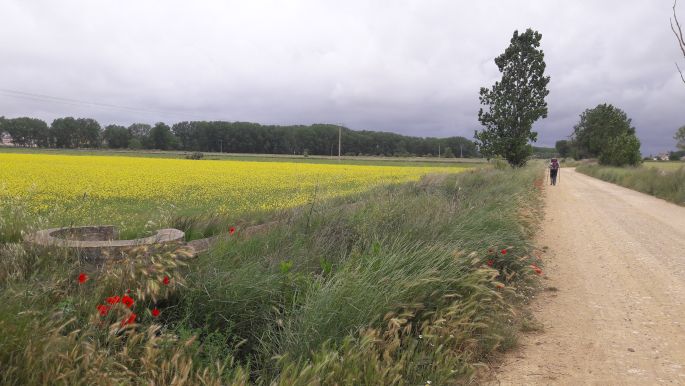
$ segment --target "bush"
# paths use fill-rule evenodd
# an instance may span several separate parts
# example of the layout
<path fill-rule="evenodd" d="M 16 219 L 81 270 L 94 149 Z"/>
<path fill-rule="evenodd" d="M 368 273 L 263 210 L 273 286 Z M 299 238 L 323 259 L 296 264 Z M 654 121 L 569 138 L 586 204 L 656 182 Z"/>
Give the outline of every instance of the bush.
<path fill-rule="evenodd" d="M 634 166 L 641 164 L 640 143 L 635 134 L 625 133 L 609 140 L 607 147 L 601 152 L 599 159 L 600 164 L 615 166 L 623 166 L 627 165 Z"/>
<path fill-rule="evenodd" d="M 186 159 L 197 160 L 203 159 L 204 158 L 204 154 L 201 152 L 194 152 L 185 156 Z"/>

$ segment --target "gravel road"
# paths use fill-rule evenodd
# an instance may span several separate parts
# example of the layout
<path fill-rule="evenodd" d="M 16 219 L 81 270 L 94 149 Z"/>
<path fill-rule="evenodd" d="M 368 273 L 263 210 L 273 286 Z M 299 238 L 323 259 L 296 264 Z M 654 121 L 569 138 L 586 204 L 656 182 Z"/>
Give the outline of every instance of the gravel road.
<path fill-rule="evenodd" d="M 504 362 L 495 372 L 493 384 L 512 385 L 533 384 L 634 385 L 685 384 L 685 208 L 653 197 L 577 173 L 571 169 L 562 169 L 560 185 L 546 187 L 546 215 L 538 243 L 549 248 L 545 256 L 545 277 L 542 281 L 545 289 L 532 304 L 533 314 L 545 326 L 543 331 L 526 335 L 522 340 L 520 348 L 505 357 Z"/>

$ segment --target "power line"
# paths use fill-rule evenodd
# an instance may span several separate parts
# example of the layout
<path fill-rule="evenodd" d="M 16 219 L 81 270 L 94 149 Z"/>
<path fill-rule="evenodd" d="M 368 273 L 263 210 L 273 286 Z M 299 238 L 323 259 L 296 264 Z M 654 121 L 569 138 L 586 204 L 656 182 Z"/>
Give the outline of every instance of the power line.
<path fill-rule="evenodd" d="M 38 101 L 42 102 L 57 103 L 75 106 L 80 106 L 104 108 L 133 112 L 151 114 L 159 114 L 192 117 L 200 119 L 204 118 L 191 113 L 164 110 L 147 109 L 128 106 L 88 101 L 54 96 L 43 94 L 31 93 L 22 91 L 0 88 L 0 95 L 10 97 Z"/>

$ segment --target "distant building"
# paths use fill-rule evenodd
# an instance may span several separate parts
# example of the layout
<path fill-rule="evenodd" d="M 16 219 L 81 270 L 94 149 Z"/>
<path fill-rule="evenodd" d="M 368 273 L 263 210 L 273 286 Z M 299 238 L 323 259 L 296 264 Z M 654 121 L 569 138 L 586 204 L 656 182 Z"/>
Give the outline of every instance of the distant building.
<path fill-rule="evenodd" d="M 669 161 L 669 158 L 670 154 L 668 153 L 661 153 L 656 156 L 655 160 L 664 161 Z"/>
<path fill-rule="evenodd" d="M 0 133 L 0 145 L 7 146 L 13 146 L 13 143 L 12 138 L 8 133 L 2 132 L 4 133 Z"/>

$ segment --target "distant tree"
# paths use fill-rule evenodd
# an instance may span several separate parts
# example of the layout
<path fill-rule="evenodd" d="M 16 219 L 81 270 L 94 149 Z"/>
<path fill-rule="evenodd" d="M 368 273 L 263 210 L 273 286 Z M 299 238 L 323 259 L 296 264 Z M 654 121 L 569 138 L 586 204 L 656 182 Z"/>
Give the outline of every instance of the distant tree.
<path fill-rule="evenodd" d="M 682 126 L 677 130 L 675 135 L 674 138 L 677 142 L 676 145 L 679 149 L 685 150 L 685 126 Z"/>
<path fill-rule="evenodd" d="M 149 137 L 152 126 L 148 124 L 140 123 L 134 123 L 128 127 L 128 129 L 132 139 L 136 139 L 140 144 L 142 148 L 152 148 L 152 144 Z"/>
<path fill-rule="evenodd" d="M 100 146 L 101 138 L 101 128 L 98 122 L 93 119 L 85 118 L 76 119 L 72 117 L 54 119 L 50 128 L 50 137 L 55 146 L 59 148 L 95 148 Z"/>
<path fill-rule="evenodd" d="M 673 7 L 673 19 L 671 19 L 671 28 L 673 32 L 676 37 L 680 51 L 685 59 L 685 39 L 682 31 L 681 26 L 677 17 L 676 10 L 677 0 L 675 0 Z M 682 80 L 685 84 L 685 77 L 683 74 L 681 69 L 676 62 L 676 66 L 678 70 Z"/>
<path fill-rule="evenodd" d="M 635 129 L 631 124 L 631 120 L 624 111 L 609 104 L 600 104 L 594 108 L 585 110 L 580 117 L 580 121 L 574 126 L 573 139 L 573 143 L 580 158 L 595 158 L 600 156 L 603 151 L 607 148 L 610 140 L 618 137 L 625 133 L 635 135 Z"/>
<path fill-rule="evenodd" d="M 76 147 L 77 139 L 77 125 L 76 120 L 72 117 L 67 117 L 63 118 L 58 118 L 53 121 L 50 128 L 51 141 L 53 142 L 55 147 L 60 148 L 71 148 Z"/>
<path fill-rule="evenodd" d="M 446 147 L 444 150 L 443 157 L 446 158 L 454 158 L 455 156 L 451 148 L 452 147 Z"/>
<path fill-rule="evenodd" d="M 131 137 L 130 133 L 126 127 L 117 125 L 109 125 L 104 128 L 103 134 L 103 141 L 107 147 L 116 149 L 121 148 L 128 148 Z"/>
<path fill-rule="evenodd" d="M 0 132 L 7 132 L 12 138 L 13 143 L 17 146 L 34 146 L 47 147 L 49 144 L 49 132 L 47 124 L 43 121 L 39 119 L 26 117 L 18 117 L 20 118 L 6 119 L 3 118 L 2 128 L 0 128 Z"/>
<path fill-rule="evenodd" d="M 632 133 L 624 132 L 617 136 L 609 139 L 607 146 L 602 152 L 599 157 L 599 162 L 602 164 L 616 166 L 624 166 L 626 165 L 635 166 L 641 163 L 640 142 L 636 136 Z"/>
<path fill-rule="evenodd" d="M 502 75 L 501 80 L 493 85 L 491 89 L 480 88 L 480 104 L 487 106 L 487 111 L 480 109 L 477 117 L 485 129 L 474 134 L 481 152 L 487 156 L 502 156 L 514 167 L 524 166 L 533 151 L 529 141 L 537 141 L 537 133 L 532 131 L 532 124 L 540 118 L 546 118 L 548 110 L 545 98 L 548 94 L 547 86 L 551 77 L 543 75 L 545 71 L 544 52 L 539 48 L 542 35 L 528 28 L 522 35 L 515 31 L 508 47 L 503 54 L 494 59 Z"/>
<path fill-rule="evenodd" d="M 96 148 L 100 146 L 101 142 L 101 127 L 96 120 L 88 118 L 80 118 L 76 120 L 77 128 L 77 147 L 90 148 Z"/>
<path fill-rule="evenodd" d="M 134 150 L 138 150 L 143 148 L 143 146 L 139 139 L 137 138 L 131 138 L 128 143 L 128 148 Z"/>
<path fill-rule="evenodd" d="M 683 157 L 685 157 L 685 150 L 681 150 L 679 151 L 670 152 L 669 155 L 669 160 L 672 161 L 678 161 Z"/>
<path fill-rule="evenodd" d="M 156 149 L 165 150 L 175 149 L 178 145 L 178 141 L 171 131 L 170 127 L 164 123 L 158 121 L 149 133 L 149 137 L 152 148 Z"/>
<path fill-rule="evenodd" d="M 557 151 L 560 157 L 564 158 L 568 157 L 571 153 L 571 145 L 570 141 L 566 140 L 560 140 L 555 143 L 555 148 Z"/>

